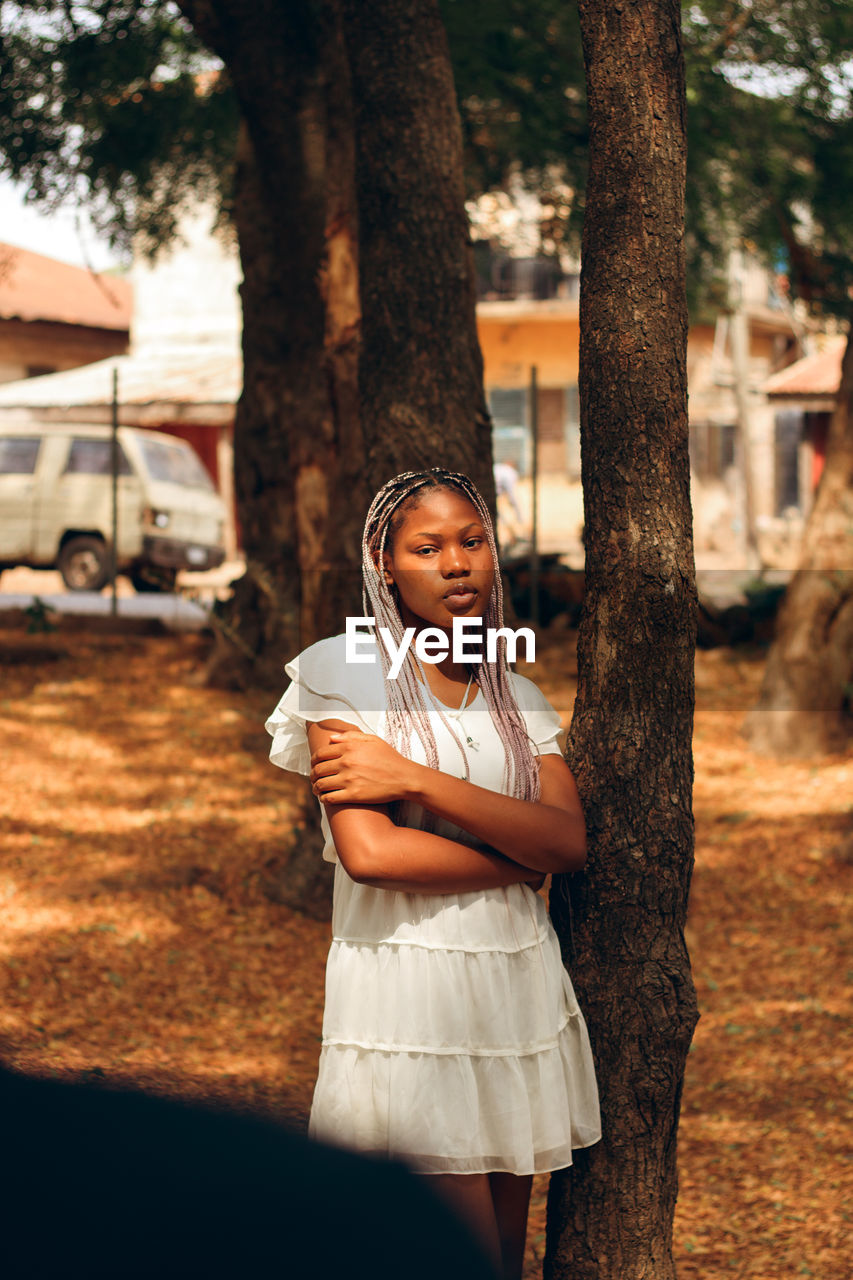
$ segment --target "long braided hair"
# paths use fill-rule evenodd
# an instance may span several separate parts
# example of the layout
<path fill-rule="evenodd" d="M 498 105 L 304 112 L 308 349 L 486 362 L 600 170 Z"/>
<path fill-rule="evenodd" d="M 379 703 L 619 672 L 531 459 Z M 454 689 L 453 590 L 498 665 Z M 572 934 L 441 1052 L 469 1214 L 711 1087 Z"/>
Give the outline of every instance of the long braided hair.
<path fill-rule="evenodd" d="M 496 542 L 489 510 L 473 482 L 465 475 L 437 467 L 426 470 L 402 473 L 385 484 L 374 497 L 366 518 L 362 543 L 363 569 L 363 598 L 365 615 L 374 617 L 376 627 L 387 627 L 397 647 L 402 643 L 404 629 L 395 591 L 386 583 L 383 568 L 385 552 L 406 511 L 417 504 L 424 489 L 450 489 L 459 492 L 474 506 L 485 531 L 494 566 L 494 583 L 483 618 L 485 633 L 503 626 L 503 594 Z M 497 661 L 471 664 L 505 748 L 504 790 L 522 799 L 536 801 L 540 794 L 539 772 L 522 716 L 518 708 L 506 656 L 506 639 L 498 636 Z M 389 678 L 391 660 L 384 644 L 378 644 L 387 690 L 387 740 L 405 755 L 410 756 L 412 731 L 416 732 L 424 748 L 428 766 L 439 768 L 438 753 L 423 685 L 417 678 L 414 661 L 407 658 L 395 680 Z M 458 744 L 468 778 L 468 763 L 462 740 L 436 703 L 439 715 Z"/>

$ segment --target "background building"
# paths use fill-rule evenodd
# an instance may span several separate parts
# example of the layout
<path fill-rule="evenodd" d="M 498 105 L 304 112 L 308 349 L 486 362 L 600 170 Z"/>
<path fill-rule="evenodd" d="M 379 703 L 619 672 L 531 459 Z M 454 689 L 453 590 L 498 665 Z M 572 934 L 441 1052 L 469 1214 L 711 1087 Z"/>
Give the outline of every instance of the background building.
<path fill-rule="evenodd" d="M 0 413 L 26 414 L 44 420 L 110 421 L 113 371 L 118 373 L 121 422 L 170 432 L 189 441 L 204 460 L 233 518 L 226 539 L 230 557 L 239 540 L 233 501 L 233 420 L 242 380 L 239 259 L 232 239 L 211 231 L 212 212 L 204 206 L 182 220 L 180 238 L 154 261 L 140 258 L 130 270 L 135 302 L 127 353 L 127 329 L 106 327 L 128 322 L 129 286 L 106 276 L 100 284 L 85 271 L 20 251 L 17 290 L 22 291 L 32 267 L 42 292 L 31 287 L 31 316 L 48 311 L 47 299 L 53 298 L 53 321 L 19 318 L 18 325 L 42 325 L 41 365 L 67 369 L 0 387 Z M 837 383 L 836 366 L 793 364 L 818 339 L 793 311 L 772 277 L 755 263 L 738 262 L 734 281 L 736 302 L 729 312 L 690 326 L 688 344 L 689 424 L 696 550 L 734 566 L 744 547 L 746 457 L 752 478 L 753 516 L 767 564 L 791 560 L 818 476 L 821 441 Z M 535 368 L 541 546 L 582 560 L 578 367 L 579 337 L 579 266 L 569 258 L 535 254 L 528 223 L 517 253 L 483 239 L 475 244 L 479 294 L 478 329 L 484 359 L 486 391 L 493 419 L 495 459 L 512 462 L 520 472 L 519 499 L 529 517 L 534 409 L 531 374 Z M 111 358 L 70 370 L 46 343 L 48 331 L 72 332 L 78 345 L 89 334 L 108 344 Z M 71 308 L 74 280 L 88 289 Z M 33 360 L 14 367 L 33 375 L 41 367 Z M 815 398 L 814 369 L 820 369 L 820 405 Z"/>
<path fill-rule="evenodd" d="M 36 253 L 0 242 L 0 383 L 8 382 L 73 368 L 123 353 L 128 349 L 133 290 L 128 282 L 115 276 L 97 274 Z"/>

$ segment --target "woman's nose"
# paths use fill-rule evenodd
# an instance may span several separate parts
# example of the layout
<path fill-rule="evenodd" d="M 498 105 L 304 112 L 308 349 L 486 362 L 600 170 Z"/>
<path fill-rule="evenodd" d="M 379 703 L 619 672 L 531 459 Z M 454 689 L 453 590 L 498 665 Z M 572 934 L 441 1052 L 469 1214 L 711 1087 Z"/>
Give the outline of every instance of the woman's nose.
<path fill-rule="evenodd" d="M 470 564 L 467 552 L 461 545 L 451 544 L 446 544 L 444 548 L 441 563 L 441 569 L 443 576 L 450 578 L 470 572 Z"/>

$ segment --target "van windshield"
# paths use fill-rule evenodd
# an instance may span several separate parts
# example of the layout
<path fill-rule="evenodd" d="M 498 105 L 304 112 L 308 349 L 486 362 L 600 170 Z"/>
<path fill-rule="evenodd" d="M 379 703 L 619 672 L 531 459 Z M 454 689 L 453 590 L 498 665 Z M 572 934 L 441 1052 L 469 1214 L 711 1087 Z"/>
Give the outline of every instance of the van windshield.
<path fill-rule="evenodd" d="M 198 457 L 189 445 L 179 440 L 166 442 L 140 438 L 139 441 L 145 465 L 151 479 L 180 485 L 187 487 L 214 492 L 214 486 L 210 477 Z"/>

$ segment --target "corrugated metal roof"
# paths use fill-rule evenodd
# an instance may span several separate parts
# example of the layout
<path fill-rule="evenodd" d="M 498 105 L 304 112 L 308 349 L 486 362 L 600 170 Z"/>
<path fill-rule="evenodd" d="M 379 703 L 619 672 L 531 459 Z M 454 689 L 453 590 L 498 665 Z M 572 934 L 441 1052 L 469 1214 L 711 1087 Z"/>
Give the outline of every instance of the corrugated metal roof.
<path fill-rule="evenodd" d="M 831 341 L 823 351 L 804 357 L 771 376 L 764 385 L 764 392 L 770 396 L 777 395 L 798 396 L 819 395 L 834 396 L 838 391 L 841 375 L 841 364 L 846 338 Z"/>
<path fill-rule="evenodd" d="M 234 405 L 240 395 L 242 384 L 242 364 L 239 354 L 221 349 L 184 349 L 140 352 L 109 359 L 66 371 L 0 385 L 0 408 L 14 409 L 69 408 L 110 405 L 112 398 L 113 371 L 118 370 L 119 400 L 123 405 L 144 405 L 168 402 L 177 405 L 215 404 Z"/>
<path fill-rule="evenodd" d="M 126 280 L 92 272 L 0 241 L 0 318 L 27 321 L 45 321 L 112 330 L 129 330 L 132 310 L 132 288 Z"/>

